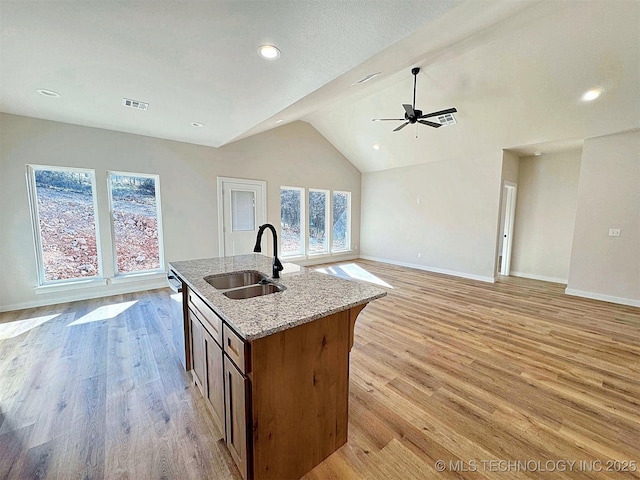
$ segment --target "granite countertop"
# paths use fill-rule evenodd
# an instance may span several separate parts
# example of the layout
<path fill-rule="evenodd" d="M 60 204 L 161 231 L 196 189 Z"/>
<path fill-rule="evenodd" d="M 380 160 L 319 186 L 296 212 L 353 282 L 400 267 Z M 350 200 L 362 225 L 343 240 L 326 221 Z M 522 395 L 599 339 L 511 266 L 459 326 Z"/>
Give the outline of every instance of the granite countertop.
<path fill-rule="evenodd" d="M 204 280 L 207 276 L 243 271 L 256 270 L 271 278 L 273 257 L 268 257 L 258 253 L 238 256 L 171 262 L 168 266 L 179 275 L 232 329 L 246 340 L 253 340 L 327 316 L 371 301 L 386 295 L 386 290 L 365 282 L 340 278 L 332 275 L 321 273 L 290 263 L 283 263 L 284 269 L 275 282 L 286 287 L 284 291 L 247 299 L 237 300 L 228 298 Z"/>

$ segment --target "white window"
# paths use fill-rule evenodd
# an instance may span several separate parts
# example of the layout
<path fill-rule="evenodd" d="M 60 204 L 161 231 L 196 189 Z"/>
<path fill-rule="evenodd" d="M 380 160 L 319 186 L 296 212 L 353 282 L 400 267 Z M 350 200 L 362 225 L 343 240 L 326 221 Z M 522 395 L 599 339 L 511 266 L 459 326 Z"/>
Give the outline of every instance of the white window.
<path fill-rule="evenodd" d="M 340 252 L 350 250 L 351 205 L 351 192 L 333 191 L 332 207 L 332 252 Z"/>
<path fill-rule="evenodd" d="M 102 275 L 96 217 L 95 176 L 93 170 L 69 168 L 27 165 L 27 173 L 39 280 L 40 285 L 58 282 L 99 277 Z"/>
<path fill-rule="evenodd" d="M 329 249 L 329 244 L 328 240 L 329 230 L 328 226 L 329 220 L 329 191 L 325 190 L 309 189 L 309 254 L 317 254 L 328 253 Z"/>
<path fill-rule="evenodd" d="M 156 175 L 109 172 L 108 176 L 110 205 L 113 237 L 113 245 L 115 260 L 115 271 L 119 274 L 124 274 L 155 271 L 161 270 L 164 266 L 160 206 L 159 177 Z"/>
<path fill-rule="evenodd" d="M 283 186 L 280 190 L 281 200 L 281 257 L 301 256 L 305 254 L 304 215 L 304 189 L 296 187 L 287 187 Z"/>

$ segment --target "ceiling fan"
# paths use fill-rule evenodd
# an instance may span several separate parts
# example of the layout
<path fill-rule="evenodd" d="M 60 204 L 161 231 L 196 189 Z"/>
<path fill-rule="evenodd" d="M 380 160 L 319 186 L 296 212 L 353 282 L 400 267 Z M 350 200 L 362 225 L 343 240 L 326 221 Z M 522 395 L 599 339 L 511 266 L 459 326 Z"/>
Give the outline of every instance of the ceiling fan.
<path fill-rule="evenodd" d="M 457 108 L 451 108 L 425 114 L 420 110 L 416 110 L 415 107 L 416 85 L 417 75 L 420 71 L 420 68 L 416 67 L 411 70 L 411 72 L 414 76 L 413 101 L 413 105 L 405 104 L 402 105 L 405 111 L 404 118 L 392 118 L 372 119 L 372 121 L 402 121 L 406 122 L 397 127 L 392 131 L 398 131 L 410 124 L 420 123 L 437 129 L 443 125 L 441 123 L 437 123 L 423 119 L 455 113 L 457 112 Z"/>

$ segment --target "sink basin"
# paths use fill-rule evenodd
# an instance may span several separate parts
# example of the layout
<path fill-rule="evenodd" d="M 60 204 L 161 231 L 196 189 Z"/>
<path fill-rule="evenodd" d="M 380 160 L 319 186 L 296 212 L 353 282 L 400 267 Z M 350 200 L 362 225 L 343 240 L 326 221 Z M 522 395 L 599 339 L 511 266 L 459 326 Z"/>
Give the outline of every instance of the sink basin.
<path fill-rule="evenodd" d="M 216 275 L 205 277 L 204 280 L 216 289 L 222 290 L 258 284 L 260 282 L 266 279 L 268 277 L 257 271 L 246 271 L 244 272 L 238 272 L 230 274 Z"/>
<path fill-rule="evenodd" d="M 282 291 L 286 288 L 269 282 L 264 284 L 261 284 L 244 287 L 226 291 L 222 293 L 229 298 L 234 299 L 246 299 L 278 292 Z"/>

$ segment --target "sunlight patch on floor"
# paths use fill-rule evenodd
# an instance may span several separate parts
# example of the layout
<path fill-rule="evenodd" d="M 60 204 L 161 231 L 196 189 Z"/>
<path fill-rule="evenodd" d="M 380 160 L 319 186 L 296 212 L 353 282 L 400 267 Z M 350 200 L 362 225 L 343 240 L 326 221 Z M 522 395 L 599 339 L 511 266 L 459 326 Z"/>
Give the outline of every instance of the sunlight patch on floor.
<path fill-rule="evenodd" d="M 132 306 L 137 303 L 137 299 L 136 301 L 124 302 L 109 305 L 105 305 L 97 308 L 70 323 L 66 326 L 73 326 L 97 321 L 108 320 L 114 318 L 122 313 Z"/>
<path fill-rule="evenodd" d="M 48 315 L 26 319 L 0 324 L 0 340 L 2 340 L 16 337 L 53 319 L 61 315 L 58 313 L 56 314 Z"/>
<path fill-rule="evenodd" d="M 316 271 L 348 279 L 354 279 L 361 280 L 379 285 L 384 287 L 394 289 L 391 285 L 354 263 L 315 269 Z"/>

